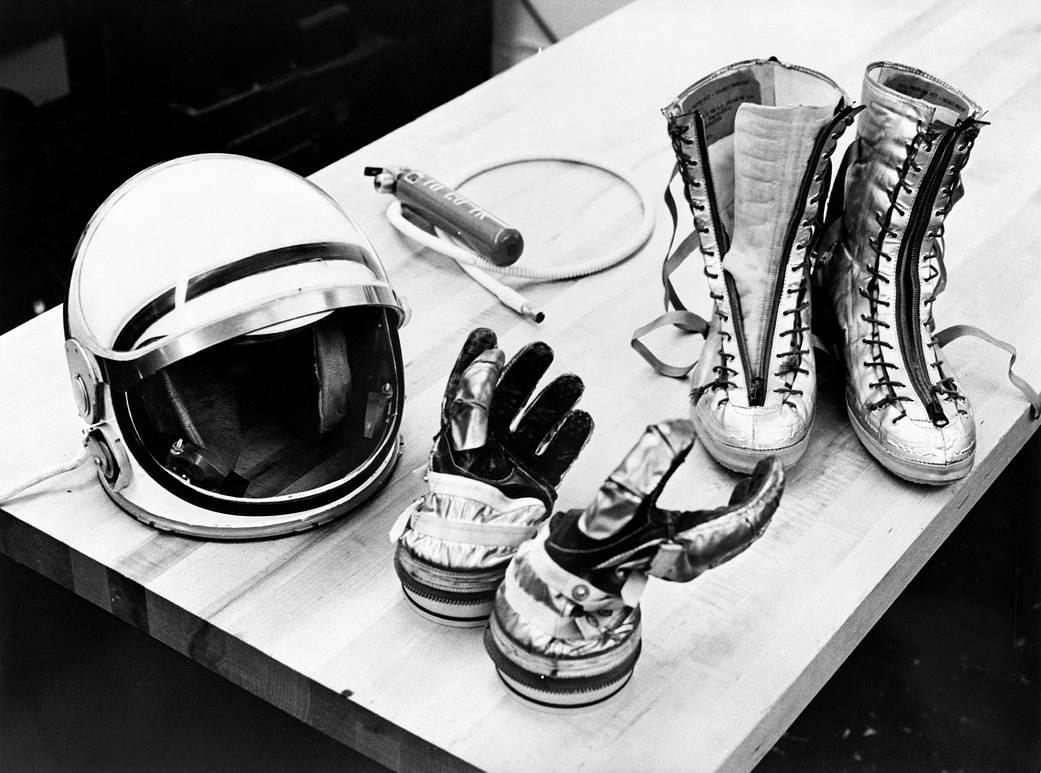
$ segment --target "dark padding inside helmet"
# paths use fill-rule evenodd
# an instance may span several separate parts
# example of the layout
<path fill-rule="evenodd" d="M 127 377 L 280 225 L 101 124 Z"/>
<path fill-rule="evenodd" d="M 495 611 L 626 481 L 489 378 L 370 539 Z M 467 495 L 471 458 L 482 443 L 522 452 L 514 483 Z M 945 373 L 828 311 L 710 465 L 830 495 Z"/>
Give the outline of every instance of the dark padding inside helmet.
<path fill-rule="evenodd" d="M 309 491 L 342 478 L 370 458 L 384 438 L 395 406 L 398 379 L 386 312 L 377 306 L 340 309 L 314 323 L 284 332 L 243 336 L 179 361 L 133 386 L 127 394 L 131 414 L 145 451 L 169 471 L 199 488 L 248 499 Z"/>

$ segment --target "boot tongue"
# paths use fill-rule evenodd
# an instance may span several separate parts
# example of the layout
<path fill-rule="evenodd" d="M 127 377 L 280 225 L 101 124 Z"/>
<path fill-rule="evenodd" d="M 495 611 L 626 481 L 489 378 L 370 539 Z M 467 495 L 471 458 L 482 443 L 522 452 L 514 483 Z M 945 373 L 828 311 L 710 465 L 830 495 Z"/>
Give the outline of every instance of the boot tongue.
<path fill-rule="evenodd" d="M 761 351 L 771 309 L 785 235 L 797 204 L 796 200 L 815 141 L 834 115 L 834 105 L 776 107 L 747 103 L 737 109 L 734 134 L 734 224 L 730 249 L 724 259 L 724 268 L 733 278 L 739 295 L 749 354 L 753 359 Z"/>

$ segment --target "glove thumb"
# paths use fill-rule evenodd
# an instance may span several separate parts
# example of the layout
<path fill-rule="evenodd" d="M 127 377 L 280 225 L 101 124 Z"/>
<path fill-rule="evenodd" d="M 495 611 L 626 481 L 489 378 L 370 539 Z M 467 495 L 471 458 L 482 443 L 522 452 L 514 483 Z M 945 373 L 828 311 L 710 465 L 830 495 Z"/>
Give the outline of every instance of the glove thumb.
<path fill-rule="evenodd" d="M 583 512 L 578 525 L 586 535 L 595 539 L 604 539 L 620 532 L 632 519 L 646 500 L 653 501 L 671 476 L 683 461 L 693 444 L 695 436 L 693 425 L 685 419 L 677 419 L 649 426 L 637 443 L 602 485 L 593 501 Z"/>

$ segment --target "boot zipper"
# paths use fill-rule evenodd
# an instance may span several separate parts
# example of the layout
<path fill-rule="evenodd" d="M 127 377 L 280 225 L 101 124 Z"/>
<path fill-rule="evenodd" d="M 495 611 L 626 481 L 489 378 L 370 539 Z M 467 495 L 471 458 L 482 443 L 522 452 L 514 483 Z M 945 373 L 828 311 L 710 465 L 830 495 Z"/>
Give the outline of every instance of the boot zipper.
<path fill-rule="evenodd" d="M 715 239 L 720 253 L 719 257 L 721 261 L 730 248 L 729 236 L 721 220 L 718 207 L 716 201 L 714 185 L 707 144 L 705 124 L 700 112 L 695 112 L 694 117 L 696 141 L 703 168 L 710 215 Z"/>
<path fill-rule="evenodd" d="M 912 387 L 925 408 L 930 420 L 941 428 L 949 423 L 938 398 L 932 390 L 920 334 L 921 320 L 920 309 L 921 289 L 918 277 L 920 253 L 926 230 L 931 219 L 933 206 L 952 154 L 959 128 L 955 128 L 944 135 L 930 163 L 912 207 L 907 227 L 898 252 L 895 281 L 897 335 L 901 353 L 907 368 Z"/>
<path fill-rule="evenodd" d="M 749 405 L 761 405 L 761 400 L 765 397 L 764 393 L 765 381 L 753 374 L 746 344 L 742 311 L 740 301 L 735 282 L 730 272 L 725 269 L 723 271 L 724 279 L 730 301 L 733 324 L 742 366 L 744 372 Z"/>

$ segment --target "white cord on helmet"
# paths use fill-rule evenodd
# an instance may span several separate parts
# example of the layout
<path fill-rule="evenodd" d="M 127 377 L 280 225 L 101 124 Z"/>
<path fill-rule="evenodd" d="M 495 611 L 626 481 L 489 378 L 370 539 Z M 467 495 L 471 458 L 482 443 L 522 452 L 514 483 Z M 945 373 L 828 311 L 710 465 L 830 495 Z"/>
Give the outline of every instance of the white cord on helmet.
<path fill-rule="evenodd" d="M 77 456 L 51 468 L 45 470 L 28 479 L 21 481 L 13 487 L 0 493 L 0 503 L 4 503 L 16 497 L 25 491 L 49 479 L 76 469 L 84 464 L 88 460 L 90 452 L 85 446 Z"/>

